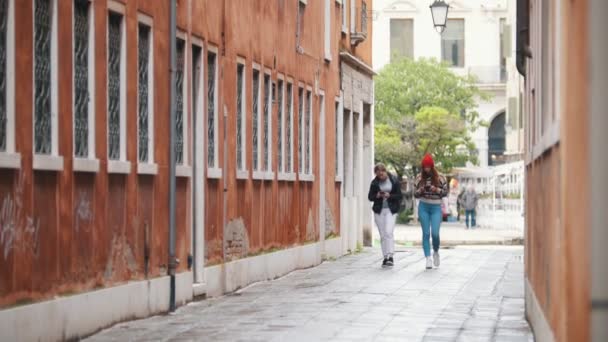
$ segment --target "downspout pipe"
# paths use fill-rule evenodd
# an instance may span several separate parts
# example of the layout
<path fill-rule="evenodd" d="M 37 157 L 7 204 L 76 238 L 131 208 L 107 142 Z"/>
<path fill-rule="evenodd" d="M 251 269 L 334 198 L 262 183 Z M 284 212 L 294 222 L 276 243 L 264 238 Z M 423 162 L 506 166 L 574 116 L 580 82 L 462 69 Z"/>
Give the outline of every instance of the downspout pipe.
<path fill-rule="evenodd" d="M 516 27 L 516 66 L 518 71 L 522 76 L 526 77 L 526 58 L 532 58 L 532 54 L 529 45 L 529 0 L 517 0 Z"/>
<path fill-rule="evenodd" d="M 175 156 L 176 126 L 176 119 L 175 115 L 176 105 L 176 85 L 175 81 L 176 61 L 176 0 L 170 0 L 170 21 L 169 25 L 170 59 L 170 109 L 169 113 L 170 119 L 169 160 L 170 164 L 169 171 L 169 236 L 168 271 L 170 278 L 170 298 L 169 309 L 171 313 L 176 310 L 176 291 L 175 276 L 177 264 L 177 260 L 175 256 L 175 242 L 176 231 L 175 222 L 176 200 L 176 163 Z"/>

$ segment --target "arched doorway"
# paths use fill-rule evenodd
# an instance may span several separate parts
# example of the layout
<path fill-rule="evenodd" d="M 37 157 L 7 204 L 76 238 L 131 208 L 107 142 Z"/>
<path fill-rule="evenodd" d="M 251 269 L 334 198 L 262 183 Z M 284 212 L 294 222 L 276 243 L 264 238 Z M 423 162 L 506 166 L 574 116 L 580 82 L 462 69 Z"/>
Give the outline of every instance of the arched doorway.
<path fill-rule="evenodd" d="M 488 133 L 488 164 L 491 166 L 503 164 L 505 163 L 506 136 L 505 124 L 506 116 L 504 111 L 495 117 L 492 121 L 489 128 Z"/>

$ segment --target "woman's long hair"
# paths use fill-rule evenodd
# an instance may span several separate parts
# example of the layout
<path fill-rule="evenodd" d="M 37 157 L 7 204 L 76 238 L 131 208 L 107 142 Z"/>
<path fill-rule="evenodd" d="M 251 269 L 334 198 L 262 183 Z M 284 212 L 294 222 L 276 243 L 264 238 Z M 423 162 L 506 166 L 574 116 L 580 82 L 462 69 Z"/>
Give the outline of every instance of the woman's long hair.
<path fill-rule="evenodd" d="M 435 167 L 432 167 L 430 173 L 431 181 L 434 187 L 439 187 L 440 185 L 439 175 Z M 423 178 L 428 178 L 429 176 L 425 171 L 423 168 L 422 171 Z"/>

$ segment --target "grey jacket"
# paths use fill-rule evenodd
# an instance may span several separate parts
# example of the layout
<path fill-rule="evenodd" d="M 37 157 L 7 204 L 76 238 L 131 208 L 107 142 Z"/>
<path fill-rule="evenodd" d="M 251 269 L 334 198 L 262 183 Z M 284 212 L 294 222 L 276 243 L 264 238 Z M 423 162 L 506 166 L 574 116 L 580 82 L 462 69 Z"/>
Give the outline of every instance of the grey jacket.
<path fill-rule="evenodd" d="M 475 210 L 477 206 L 479 197 L 478 196 L 476 192 L 473 192 L 467 191 L 462 195 L 461 200 L 461 206 L 466 210 Z"/>

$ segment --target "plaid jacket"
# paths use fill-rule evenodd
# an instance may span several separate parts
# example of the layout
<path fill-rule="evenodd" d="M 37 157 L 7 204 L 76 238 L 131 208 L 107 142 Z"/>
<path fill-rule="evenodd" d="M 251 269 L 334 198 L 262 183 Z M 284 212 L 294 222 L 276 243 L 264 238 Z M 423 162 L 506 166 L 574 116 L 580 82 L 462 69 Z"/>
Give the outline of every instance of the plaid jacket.
<path fill-rule="evenodd" d="M 438 193 L 429 191 L 432 184 L 432 179 L 430 178 L 423 177 L 423 175 L 419 174 L 416 179 L 414 185 L 415 189 L 416 189 L 414 194 L 416 198 L 425 200 L 438 201 L 440 204 L 441 199 L 448 196 L 449 190 L 448 184 L 445 177 L 439 174 L 439 180 L 440 186 L 438 187 L 441 191 Z"/>

